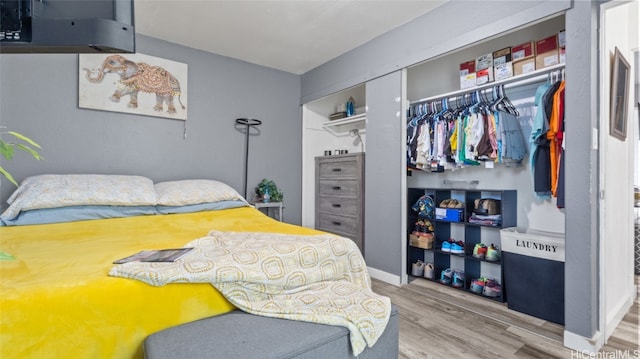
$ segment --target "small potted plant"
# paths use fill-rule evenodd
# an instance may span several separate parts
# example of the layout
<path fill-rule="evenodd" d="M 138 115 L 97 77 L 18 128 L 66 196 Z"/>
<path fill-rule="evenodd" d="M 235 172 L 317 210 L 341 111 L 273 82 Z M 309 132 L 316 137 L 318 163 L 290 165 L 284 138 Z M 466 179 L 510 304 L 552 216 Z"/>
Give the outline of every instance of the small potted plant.
<path fill-rule="evenodd" d="M 283 198 L 283 194 L 278 188 L 273 180 L 263 179 L 255 188 L 255 201 L 264 202 L 282 202 Z"/>

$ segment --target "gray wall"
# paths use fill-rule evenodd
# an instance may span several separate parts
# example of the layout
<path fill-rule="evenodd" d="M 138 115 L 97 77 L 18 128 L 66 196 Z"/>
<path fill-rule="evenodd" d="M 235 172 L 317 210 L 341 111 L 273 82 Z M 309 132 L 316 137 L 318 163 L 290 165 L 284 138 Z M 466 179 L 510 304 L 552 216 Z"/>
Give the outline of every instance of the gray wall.
<path fill-rule="evenodd" d="M 566 15 L 566 33 L 568 48 L 566 62 L 566 76 L 565 103 L 566 132 L 570 134 L 566 139 L 565 181 L 566 185 L 565 268 L 565 330 L 590 339 L 598 329 L 598 282 L 599 278 L 598 271 L 598 151 L 592 148 L 592 129 L 599 127 L 598 122 L 599 104 L 598 97 L 598 15 L 599 3 L 590 1 L 575 1 L 573 8 Z"/>
<path fill-rule="evenodd" d="M 184 121 L 120 113 L 99 111 L 78 108 L 78 56 L 69 54 L 0 54 L 0 124 L 29 136 L 42 145 L 43 161 L 38 162 L 20 152 L 13 161 L 2 161 L 2 165 L 20 181 L 27 176 L 48 173 L 143 174 L 155 181 L 195 178 L 217 179 L 227 183 L 243 194 L 245 136 L 234 128 L 235 118 L 248 117 L 261 119 L 260 134 L 251 138 L 250 145 L 248 190 L 251 196 L 252 190 L 262 178 L 271 178 L 283 189 L 285 196 L 285 221 L 298 224 L 301 220 L 301 143 L 300 76 L 259 66 L 140 35 L 137 39 L 137 52 L 188 64 L 188 102 L 187 137 L 183 139 Z M 3 205 L 15 186 L 1 178 L 1 198 Z"/>

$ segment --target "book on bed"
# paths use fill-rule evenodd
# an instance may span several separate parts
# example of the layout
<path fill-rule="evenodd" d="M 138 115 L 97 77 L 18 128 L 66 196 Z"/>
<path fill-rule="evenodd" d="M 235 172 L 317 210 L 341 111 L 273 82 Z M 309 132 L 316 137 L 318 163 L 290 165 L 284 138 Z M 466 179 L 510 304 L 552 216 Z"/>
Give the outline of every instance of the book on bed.
<path fill-rule="evenodd" d="M 116 264 L 120 264 L 134 261 L 145 262 L 173 262 L 180 258 L 186 254 L 194 248 L 192 247 L 187 247 L 185 248 L 166 249 L 154 250 L 144 250 L 137 253 L 133 255 L 117 260 L 112 263 Z"/>

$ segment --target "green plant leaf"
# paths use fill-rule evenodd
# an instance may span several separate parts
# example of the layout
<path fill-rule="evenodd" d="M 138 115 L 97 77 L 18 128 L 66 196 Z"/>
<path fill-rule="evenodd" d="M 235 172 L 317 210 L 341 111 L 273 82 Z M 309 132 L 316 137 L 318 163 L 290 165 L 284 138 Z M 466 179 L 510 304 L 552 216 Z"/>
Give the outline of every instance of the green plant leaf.
<path fill-rule="evenodd" d="M 28 143 L 33 146 L 37 148 L 41 148 L 39 144 L 38 144 L 34 141 L 28 137 L 16 132 L 12 131 L 8 131 L 7 133 L 12 135 L 17 138 L 23 141 Z"/>
<path fill-rule="evenodd" d="M 0 141 L 0 152 L 5 159 L 10 160 L 13 158 L 15 152 L 14 148 L 11 144 L 7 144 L 7 143 L 1 140 Z"/>
<path fill-rule="evenodd" d="M 31 154 L 36 160 L 40 160 L 42 158 L 40 154 L 35 150 L 25 145 L 21 144 L 15 144 L 15 146 L 22 150 Z"/>
<path fill-rule="evenodd" d="M 10 173 L 8 173 L 1 165 L 0 168 L 0 173 L 17 187 L 18 187 L 18 183 L 17 182 Z"/>

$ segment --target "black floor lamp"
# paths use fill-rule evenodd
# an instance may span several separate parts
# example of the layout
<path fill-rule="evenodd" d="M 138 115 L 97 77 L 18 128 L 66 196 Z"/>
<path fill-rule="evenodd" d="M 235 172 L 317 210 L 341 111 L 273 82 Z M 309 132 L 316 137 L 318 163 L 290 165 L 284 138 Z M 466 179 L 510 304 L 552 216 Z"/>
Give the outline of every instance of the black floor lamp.
<path fill-rule="evenodd" d="M 245 152 L 245 158 L 244 165 L 245 163 L 244 174 L 244 193 L 245 199 L 249 200 L 247 196 L 248 195 L 247 191 L 248 169 L 249 142 L 249 138 L 251 129 L 262 124 L 262 121 L 255 119 L 243 118 L 239 118 L 235 120 L 236 128 L 244 129 L 246 136 L 245 143 L 246 147 Z M 255 133 L 257 136 L 260 132 L 259 129 Z"/>

